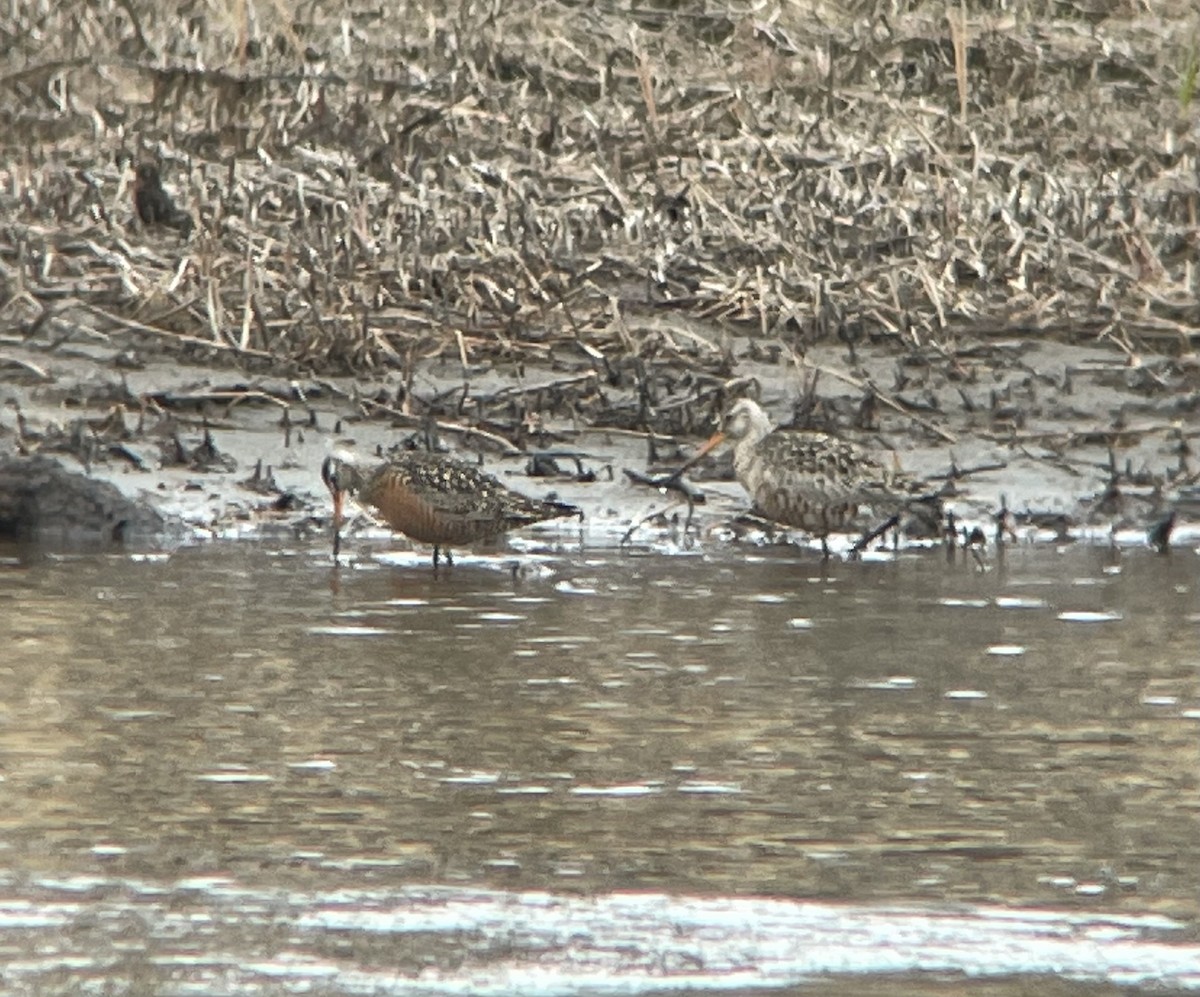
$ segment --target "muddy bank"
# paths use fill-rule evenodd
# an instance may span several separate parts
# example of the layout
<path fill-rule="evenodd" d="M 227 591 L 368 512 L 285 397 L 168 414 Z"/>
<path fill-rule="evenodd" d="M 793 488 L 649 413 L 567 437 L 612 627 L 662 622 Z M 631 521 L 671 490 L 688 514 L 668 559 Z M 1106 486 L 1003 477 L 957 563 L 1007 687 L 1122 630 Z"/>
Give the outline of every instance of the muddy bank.
<path fill-rule="evenodd" d="M 325 506 L 314 469 L 339 440 L 368 453 L 432 422 L 442 443 L 475 452 L 522 491 L 555 492 L 586 507 L 600 535 L 621 534 L 668 498 L 631 488 L 622 471 L 677 461 L 734 396 L 758 391 L 778 421 L 835 430 L 902 457 L 903 467 L 950 491 L 959 519 L 987 527 L 1002 507 L 1043 536 L 1144 529 L 1177 509 L 1186 521 L 1196 503 L 1190 451 L 1200 390 L 1195 331 L 1200 324 L 1196 5 L 1059 2 L 1042 11 L 953 11 L 935 4 L 775 7 L 752 13 L 578 8 L 568 4 L 423 4 L 418 12 L 359 4 L 209 20 L 140 0 L 19 9 L 0 98 L 0 453 L 51 456 L 96 507 L 71 513 L 37 502 L 39 531 L 88 528 L 100 536 L 131 519 L 86 480 L 107 481 L 142 508 L 208 536 L 319 529 Z M 716 469 L 706 467 L 709 523 L 734 513 L 744 500 Z M 537 481 L 522 477 L 533 451 L 564 454 L 536 464 Z"/>
<path fill-rule="evenodd" d="M 1174 509 L 1183 523 L 1195 516 L 1197 495 L 1190 457 L 1197 394 L 1186 388 L 1187 371 L 1166 359 L 1134 366 L 1107 350 L 1049 342 L 991 340 L 960 348 L 954 358 L 912 354 L 899 360 L 886 348 L 858 352 L 853 375 L 844 350 L 814 347 L 801 364 L 752 340 L 726 341 L 707 331 L 728 357 L 731 374 L 699 389 L 683 375 L 674 383 L 612 380 L 590 359 L 564 357 L 546 365 L 425 363 L 412 378 L 294 378 L 241 371 L 148 350 L 136 341 L 59 343 L 33 337 L 3 349 L 5 379 L 0 444 L 9 457 L 32 455 L 40 474 L 55 461 L 61 471 L 44 479 L 45 500 L 30 505 L 30 482 L 0 473 L 6 533 L 53 540 L 133 540 L 317 534 L 326 529 L 330 502 L 318 476 L 321 459 L 336 447 L 369 456 L 412 435 L 478 460 L 516 489 L 538 497 L 552 494 L 585 508 L 587 535 L 611 543 L 639 522 L 633 540 L 677 528 L 688 509 L 681 497 L 635 485 L 624 470 L 655 473 L 678 465 L 712 428 L 716 413 L 737 393 L 757 393 L 778 421 L 834 429 L 874 449 L 893 450 L 903 469 L 943 491 L 962 526 L 980 525 L 991 536 L 996 512 L 1008 508 L 1019 538 L 1061 538 L 1149 528 Z M 748 499 L 729 475 L 727 455 L 701 465 L 692 474 L 707 500 L 694 508 L 698 536 L 745 510 Z M 590 423 L 579 412 L 637 412 L 661 432 Z M 670 424 L 686 422 L 693 430 L 670 432 Z"/>

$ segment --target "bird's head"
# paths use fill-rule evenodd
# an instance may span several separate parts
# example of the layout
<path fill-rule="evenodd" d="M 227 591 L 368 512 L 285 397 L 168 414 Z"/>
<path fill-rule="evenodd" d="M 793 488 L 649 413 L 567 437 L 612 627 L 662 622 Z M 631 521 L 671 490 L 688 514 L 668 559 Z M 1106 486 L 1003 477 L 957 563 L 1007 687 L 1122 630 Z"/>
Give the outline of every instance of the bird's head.
<path fill-rule="evenodd" d="M 757 441 L 768 434 L 772 427 L 770 418 L 757 402 L 748 398 L 742 398 L 735 403 L 726 414 L 723 422 L 722 431 L 726 437 L 735 441 L 746 439 Z"/>
<path fill-rule="evenodd" d="M 344 497 L 348 493 L 356 493 L 362 485 L 362 476 L 358 468 L 346 458 L 330 455 L 323 461 L 321 472 L 322 479 L 332 496 L 334 512 L 334 530 L 340 529 Z"/>
<path fill-rule="evenodd" d="M 768 434 L 772 427 L 768 416 L 758 403 L 747 397 L 737 401 L 724 416 L 720 430 L 716 433 L 702 446 L 693 459 L 697 459 L 713 450 L 728 439 L 737 442 L 748 439 L 755 442 Z"/>

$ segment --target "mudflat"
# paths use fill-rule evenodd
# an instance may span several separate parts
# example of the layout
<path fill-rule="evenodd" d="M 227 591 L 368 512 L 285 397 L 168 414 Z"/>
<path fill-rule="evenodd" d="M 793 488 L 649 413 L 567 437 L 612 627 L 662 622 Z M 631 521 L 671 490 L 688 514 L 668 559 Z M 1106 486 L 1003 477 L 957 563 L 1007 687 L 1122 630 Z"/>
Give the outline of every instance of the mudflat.
<path fill-rule="evenodd" d="M 20 9 L 0 83 L 0 315 L 0 453 L 52 459 L 81 480 L 110 484 L 142 512 L 126 518 L 95 490 L 75 512 L 8 495 L 0 505 L 5 530 L 129 537 L 161 516 L 170 529 L 226 535 L 321 529 L 329 509 L 317 471 L 335 446 L 370 454 L 412 435 L 482 458 L 521 491 L 558 494 L 621 534 L 659 503 L 669 517 L 676 499 L 633 484 L 623 472 L 677 467 L 738 395 L 756 394 L 779 422 L 834 431 L 897 457 L 902 468 L 947 491 L 961 522 L 990 525 L 1002 509 L 1030 536 L 1098 535 L 1195 517 L 1197 366 L 1197 12 L 1192 5 L 1069 4 L 960 13 L 929 3 L 706 11 L 531 4 L 329 8 L 205 17 L 139 2 Z M 705 510 L 725 518 L 746 504 L 736 485 L 713 484 Z M 147 203 L 148 163 L 162 186 Z"/>

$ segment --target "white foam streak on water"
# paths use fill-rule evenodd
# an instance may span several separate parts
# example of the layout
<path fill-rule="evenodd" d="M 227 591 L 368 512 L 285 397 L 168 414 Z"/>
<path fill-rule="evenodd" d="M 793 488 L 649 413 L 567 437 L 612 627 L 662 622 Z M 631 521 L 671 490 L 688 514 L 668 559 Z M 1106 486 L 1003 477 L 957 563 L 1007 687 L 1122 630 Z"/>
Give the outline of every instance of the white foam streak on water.
<path fill-rule="evenodd" d="M 388 907 L 349 902 L 315 910 L 299 918 L 300 929 L 397 933 L 469 932 L 516 941 L 537 958 L 534 966 L 519 958 L 489 963 L 487 971 L 426 973 L 417 984 L 405 980 L 404 993 L 634 994 L 657 988 L 725 989 L 747 986 L 786 986 L 813 975 L 940 971 L 975 976 L 1052 973 L 1083 980 L 1200 987 L 1200 945 L 1171 945 L 1150 937 L 1183 927 L 1162 917 L 1107 918 L 1060 913 L 968 908 L 945 913 L 908 908 L 868 908 L 758 899 L 703 899 L 644 894 L 610 896 L 586 900 L 538 894 L 511 895 L 431 893 L 427 902 Z M 371 984 L 394 993 L 381 978 Z"/>
<path fill-rule="evenodd" d="M 672 989 L 721 990 L 789 986 L 811 976 L 930 972 L 955 973 L 966 977 L 1052 974 L 1087 981 L 1200 989 L 1200 944 L 1182 940 L 1183 924 L 1155 915 L 1125 917 L 979 907 L 942 908 L 837 905 L 758 898 L 706 898 L 640 893 L 581 898 L 540 892 L 514 893 L 433 887 L 391 891 L 339 891 L 315 894 L 257 891 L 214 880 L 193 897 L 203 908 L 184 912 L 175 909 L 190 890 L 172 890 L 175 900 L 125 882 L 121 900 L 106 901 L 103 922 L 125 923 L 111 904 L 135 914 L 154 937 L 166 934 L 188 951 L 146 953 L 153 964 L 194 970 L 189 983 L 176 976 L 169 993 L 207 993 L 205 980 L 217 966 L 226 993 L 250 992 L 265 976 L 287 991 L 320 980 L 344 993 L 463 994 L 633 994 Z M 359 936 L 442 936 L 469 941 L 453 968 L 382 967 L 376 971 L 310 954 L 307 945 L 332 933 Z M 60 930 L 84 910 L 79 903 L 0 900 L 0 929 Z M 245 931 L 266 926 L 287 943 L 269 956 L 239 961 L 205 946 L 222 944 L 208 930 L 219 924 L 226 930 Z M 67 968 L 74 955 L 63 951 L 51 966 L 36 958 L 8 968 L 24 978 Z"/>
<path fill-rule="evenodd" d="M 141 890 L 137 882 L 107 883 L 106 899 L 88 904 L 19 898 L 0 900 L 0 930 L 32 932 L 30 939 L 70 936 L 76 919 L 89 918 L 84 953 L 57 942 L 7 966 L 8 979 L 30 984 L 51 974 L 104 971 L 105 961 L 92 950 L 94 925 L 143 925 L 146 964 L 170 972 L 157 991 L 166 994 L 299 993 L 319 981 L 329 992 L 422 995 L 608 995 L 670 990 L 720 991 L 791 986 L 816 976 L 941 972 L 970 978 L 1045 974 L 1116 985 L 1200 990 L 1200 945 L 1183 935 L 1184 925 L 1161 916 L 1111 916 L 982 907 L 936 908 L 838 905 L 758 898 L 708 898 L 639 893 L 583 898 L 539 892 L 515 893 L 434 887 L 390 891 L 276 892 L 246 889 L 230 881 L 180 882 L 164 896 L 160 886 Z M 364 969 L 362 960 L 337 960 L 310 950 L 332 936 L 382 939 L 378 952 L 423 950 L 436 936 L 460 948 L 461 957 L 435 967 L 400 959 Z M 248 960 L 225 948 L 231 934 L 279 939 L 277 946 Z M 155 939 L 173 939 L 165 951 Z"/>

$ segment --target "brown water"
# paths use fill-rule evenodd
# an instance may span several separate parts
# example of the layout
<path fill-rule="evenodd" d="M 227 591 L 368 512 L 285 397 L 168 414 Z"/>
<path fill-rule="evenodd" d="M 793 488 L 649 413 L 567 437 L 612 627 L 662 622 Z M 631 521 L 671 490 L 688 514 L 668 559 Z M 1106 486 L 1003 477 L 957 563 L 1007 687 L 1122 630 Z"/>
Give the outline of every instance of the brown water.
<path fill-rule="evenodd" d="M 824 568 L 810 553 L 712 544 L 689 556 L 576 550 L 548 558 L 468 558 L 437 575 L 412 557 L 389 563 L 365 556 L 333 572 L 326 548 L 198 547 L 162 557 L 12 555 L 0 570 L 0 964 L 7 993 L 93 992 L 98 983 L 156 993 L 646 993 L 659 990 L 860 987 L 902 972 L 909 986 L 954 993 L 965 975 L 1017 980 L 1054 971 L 1102 988 L 1146 984 L 1200 988 L 1200 951 L 1193 928 L 1200 888 L 1200 606 L 1192 551 L 1018 548 L 984 572 L 934 551 Z"/>

